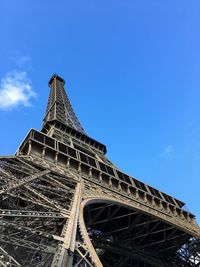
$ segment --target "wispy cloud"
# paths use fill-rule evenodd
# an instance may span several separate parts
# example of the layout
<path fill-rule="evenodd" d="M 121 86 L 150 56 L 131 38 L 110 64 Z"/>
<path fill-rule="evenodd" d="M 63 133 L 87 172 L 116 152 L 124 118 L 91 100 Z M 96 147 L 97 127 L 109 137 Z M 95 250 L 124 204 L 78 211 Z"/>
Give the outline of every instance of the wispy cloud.
<path fill-rule="evenodd" d="M 32 61 L 30 57 L 28 56 L 20 56 L 16 59 L 16 63 L 20 68 L 24 68 L 29 69 L 31 68 L 31 61 Z"/>
<path fill-rule="evenodd" d="M 27 107 L 31 105 L 30 100 L 31 98 L 35 98 L 36 96 L 35 92 L 33 90 L 32 85 L 30 79 L 28 79 L 26 71 L 13 71 L 8 73 L 1 79 L 0 84 L 0 109 L 7 110 L 11 110 L 16 107 L 20 105 Z"/>
<path fill-rule="evenodd" d="M 161 154 L 161 156 L 168 158 L 169 158 L 174 154 L 175 150 L 173 146 L 174 145 L 169 144 L 169 145 L 165 147 Z"/>
<path fill-rule="evenodd" d="M 28 70 L 32 69 L 32 58 L 27 55 L 22 55 L 19 51 L 15 51 L 15 53 L 9 57 L 10 63 L 11 61 L 13 65 L 14 64 L 17 68 L 22 69 Z"/>

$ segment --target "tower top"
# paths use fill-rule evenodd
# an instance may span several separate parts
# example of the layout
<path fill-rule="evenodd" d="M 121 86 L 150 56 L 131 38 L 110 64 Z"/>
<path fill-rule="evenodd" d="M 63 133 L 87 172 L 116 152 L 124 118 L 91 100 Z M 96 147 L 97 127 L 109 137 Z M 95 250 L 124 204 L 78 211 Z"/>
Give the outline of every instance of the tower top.
<path fill-rule="evenodd" d="M 75 113 L 68 97 L 66 93 L 64 88 L 65 82 L 66 81 L 57 74 L 55 74 L 50 78 L 49 82 L 50 92 L 47 106 L 46 111 L 45 117 L 43 121 L 43 130 L 46 128 L 47 124 L 51 124 L 57 122 L 58 122 L 66 126 L 68 126 L 76 130 L 81 133 L 86 135 L 86 134 L 77 117 Z"/>
<path fill-rule="evenodd" d="M 55 74 L 57 73 L 53 74 L 49 81 L 49 82 L 48 84 L 50 88 L 52 83 L 55 79 L 56 79 L 62 83 L 64 87 L 65 83 L 65 80 L 57 74 Z"/>

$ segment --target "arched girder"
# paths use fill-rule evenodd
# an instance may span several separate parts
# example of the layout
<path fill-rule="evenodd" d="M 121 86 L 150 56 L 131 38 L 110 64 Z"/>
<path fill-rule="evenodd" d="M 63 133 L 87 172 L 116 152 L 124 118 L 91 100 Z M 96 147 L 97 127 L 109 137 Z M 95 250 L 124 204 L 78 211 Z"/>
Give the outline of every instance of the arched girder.
<path fill-rule="evenodd" d="M 108 263 L 105 264 L 107 258 L 110 258 L 107 254 L 111 253 L 115 255 L 115 260 L 117 261 L 116 255 L 118 255 L 120 266 L 128 266 L 127 259 L 140 262 L 144 262 L 145 266 L 173 266 L 166 263 L 167 256 L 175 252 L 181 248 L 184 243 L 188 242 L 191 236 L 187 232 L 173 224 L 161 219 L 159 216 L 154 216 L 146 212 L 139 208 L 134 208 L 121 201 L 110 198 L 86 198 L 81 204 L 79 220 L 79 224 L 84 242 L 88 248 L 92 259 L 96 266 L 113 266 Z"/>

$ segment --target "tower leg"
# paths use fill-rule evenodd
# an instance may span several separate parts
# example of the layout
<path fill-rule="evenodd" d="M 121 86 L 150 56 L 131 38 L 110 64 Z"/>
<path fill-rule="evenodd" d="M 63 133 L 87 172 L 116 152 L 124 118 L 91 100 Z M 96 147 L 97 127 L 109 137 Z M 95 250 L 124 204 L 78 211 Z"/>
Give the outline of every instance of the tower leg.
<path fill-rule="evenodd" d="M 69 219 L 63 228 L 62 235 L 63 236 L 62 243 L 58 248 L 53 260 L 51 267 L 71 267 L 73 262 L 74 253 L 76 241 L 76 237 L 78 221 L 80 205 L 82 197 L 82 182 L 78 182 L 76 187 L 73 201 Z"/>

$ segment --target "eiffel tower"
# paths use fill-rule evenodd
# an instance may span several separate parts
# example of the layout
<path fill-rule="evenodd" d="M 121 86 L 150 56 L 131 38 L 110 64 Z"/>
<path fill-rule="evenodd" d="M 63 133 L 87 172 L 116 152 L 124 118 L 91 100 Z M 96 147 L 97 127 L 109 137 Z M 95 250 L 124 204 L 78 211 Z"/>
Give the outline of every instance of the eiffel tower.
<path fill-rule="evenodd" d="M 106 158 L 106 146 L 87 135 L 74 112 L 64 88 L 65 80 L 55 74 L 49 81 L 50 91 L 46 113 L 41 131 L 31 129 L 14 156 L 0 156 L 0 266 L 25 267 L 72 267 L 103 267 L 167 267 L 200 266 L 200 229 L 195 220 L 195 216 L 186 210 L 183 202 L 140 181 L 124 173 L 110 161 Z"/>

